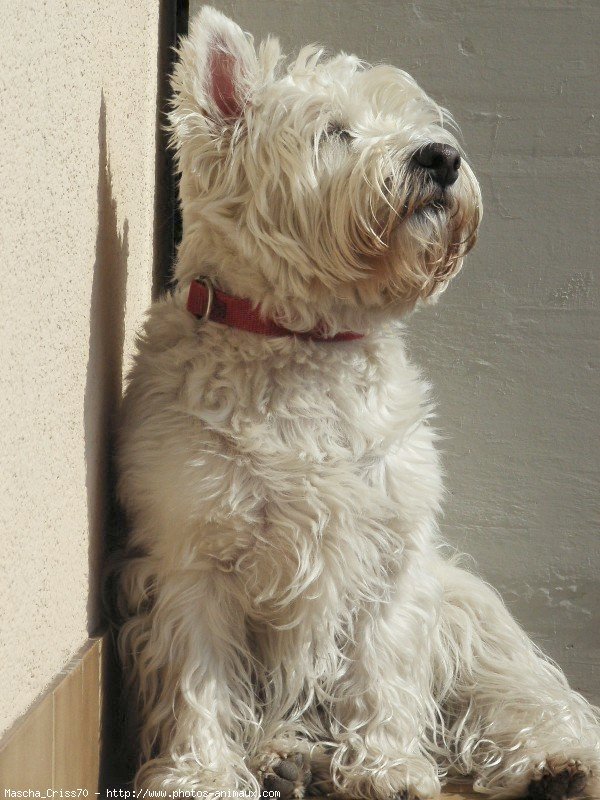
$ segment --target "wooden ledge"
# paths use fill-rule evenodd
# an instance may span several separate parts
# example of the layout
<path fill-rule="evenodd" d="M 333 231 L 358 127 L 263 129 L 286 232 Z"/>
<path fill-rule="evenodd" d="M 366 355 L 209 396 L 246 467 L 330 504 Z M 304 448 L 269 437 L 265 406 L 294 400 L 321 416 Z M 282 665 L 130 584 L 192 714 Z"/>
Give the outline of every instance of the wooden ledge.
<path fill-rule="evenodd" d="M 89 639 L 67 666 L 29 710 L 8 732 L 0 743 L 0 786 L 2 790 L 35 791 L 80 789 L 89 791 L 88 797 L 95 798 L 99 785 L 100 735 L 102 696 L 102 664 L 103 638 Z"/>

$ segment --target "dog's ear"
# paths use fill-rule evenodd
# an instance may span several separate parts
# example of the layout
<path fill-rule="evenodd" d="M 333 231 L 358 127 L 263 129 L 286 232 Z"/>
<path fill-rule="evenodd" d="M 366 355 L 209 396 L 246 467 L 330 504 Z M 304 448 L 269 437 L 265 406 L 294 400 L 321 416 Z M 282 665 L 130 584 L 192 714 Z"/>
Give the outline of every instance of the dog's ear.
<path fill-rule="evenodd" d="M 258 62 L 250 34 L 244 33 L 240 27 L 221 13 L 205 5 L 191 23 L 189 36 L 182 41 L 179 51 L 179 58 L 173 74 L 171 83 L 173 91 L 172 109 L 169 115 L 174 142 L 176 147 L 197 134 L 219 135 L 241 117 L 258 74 Z"/>

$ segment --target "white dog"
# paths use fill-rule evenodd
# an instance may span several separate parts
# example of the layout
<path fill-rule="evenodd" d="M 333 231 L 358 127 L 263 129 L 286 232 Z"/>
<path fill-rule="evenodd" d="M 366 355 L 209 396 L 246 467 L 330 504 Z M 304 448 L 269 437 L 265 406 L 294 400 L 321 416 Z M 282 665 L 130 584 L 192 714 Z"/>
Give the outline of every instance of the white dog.
<path fill-rule="evenodd" d="M 369 67 L 349 54 L 327 59 L 309 46 L 283 71 L 278 41 L 267 38 L 255 52 L 251 37 L 211 7 L 203 9 L 183 44 L 173 79 L 172 133 L 179 159 L 184 232 L 176 269 L 177 289 L 152 306 L 126 393 L 120 449 L 120 492 L 132 524 L 131 549 L 121 584 L 128 617 L 119 642 L 140 699 L 142 762 L 136 788 L 197 791 L 208 797 L 227 790 L 275 791 L 288 798 L 319 790 L 350 798 L 433 798 L 446 775 L 473 775 L 476 789 L 493 797 L 564 798 L 596 791 L 600 762 L 600 729 L 596 710 L 568 686 L 563 674 L 538 651 L 488 586 L 443 556 L 436 523 L 442 491 L 427 386 L 406 357 L 398 320 L 417 304 L 441 293 L 474 242 L 480 215 L 479 186 L 448 127 L 449 117 L 401 70 L 388 66 Z"/>

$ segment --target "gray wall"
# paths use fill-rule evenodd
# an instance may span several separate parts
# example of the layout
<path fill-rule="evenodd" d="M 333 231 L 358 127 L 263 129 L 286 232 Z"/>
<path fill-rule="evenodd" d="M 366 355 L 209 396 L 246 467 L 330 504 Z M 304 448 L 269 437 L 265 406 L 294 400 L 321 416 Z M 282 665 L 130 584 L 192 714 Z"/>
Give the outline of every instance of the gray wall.
<path fill-rule="evenodd" d="M 450 541 L 474 556 L 480 572 L 500 590 L 513 612 L 546 651 L 562 664 L 573 684 L 596 702 L 600 701 L 600 541 L 598 535 L 598 416 L 600 316 L 597 257 L 600 250 L 598 215 L 598 42 L 600 31 L 600 3 L 586 0 L 424 0 L 413 2 L 338 0 L 217 0 L 213 3 L 260 39 L 267 33 L 278 34 L 288 54 L 313 41 L 355 53 L 372 62 L 389 62 L 408 70 L 432 96 L 452 111 L 461 126 L 467 151 L 482 185 L 485 213 L 480 240 L 464 271 L 434 309 L 414 317 L 409 324 L 412 352 L 435 385 L 449 491 L 443 528 Z M 202 4 L 192 1 L 192 12 Z"/>

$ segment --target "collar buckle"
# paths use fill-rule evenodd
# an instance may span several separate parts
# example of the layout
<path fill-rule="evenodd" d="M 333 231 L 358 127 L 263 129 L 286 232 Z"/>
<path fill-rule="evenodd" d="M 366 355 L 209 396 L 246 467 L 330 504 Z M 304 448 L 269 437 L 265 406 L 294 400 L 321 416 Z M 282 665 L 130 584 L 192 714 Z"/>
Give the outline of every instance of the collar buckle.
<path fill-rule="evenodd" d="M 213 308 L 215 292 L 214 291 L 214 286 L 210 278 L 203 276 L 197 276 L 194 280 L 205 287 L 207 294 L 205 310 L 202 315 L 197 315 L 196 318 L 200 324 L 204 324 L 210 317 Z"/>

